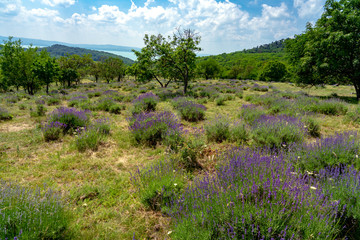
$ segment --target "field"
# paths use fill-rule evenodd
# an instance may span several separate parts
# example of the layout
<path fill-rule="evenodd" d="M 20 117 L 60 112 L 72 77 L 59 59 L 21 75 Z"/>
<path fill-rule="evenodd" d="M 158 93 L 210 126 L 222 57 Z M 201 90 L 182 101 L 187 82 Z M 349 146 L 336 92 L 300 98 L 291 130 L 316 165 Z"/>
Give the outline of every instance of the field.
<path fill-rule="evenodd" d="M 352 239 L 360 232 L 359 166 L 358 156 L 360 149 L 358 131 L 360 127 L 360 110 L 351 86 L 326 86 L 304 89 L 288 83 L 268 83 L 248 80 L 196 81 L 192 83 L 188 96 L 183 98 L 181 83 L 172 83 L 166 88 L 160 88 L 155 82 L 139 85 L 130 80 L 108 84 L 94 83 L 86 79 L 81 84 L 65 90 L 52 85 L 51 94 L 39 93 L 32 97 L 21 92 L 0 94 L 0 176 L 2 193 L 11 188 L 8 182 L 24 190 L 0 197 L 0 239 L 23 235 L 25 239 L 166 239 L 281 239 L 340 239 L 346 236 Z M 53 221 L 50 217 L 37 224 L 39 235 L 27 235 L 22 227 L 25 221 L 9 220 L 8 215 L 20 220 L 21 208 L 36 219 L 34 212 L 40 212 L 36 202 L 44 203 L 54 195 L 45 211 L 53 211 L 54 217 L 60 211 L 56 224 L 64 227 L 49 231 L 45 223 Z M 86 116 L 86 122 L 71 127 L 70 122 L 57 127 L 49 124 L 70 107 L 76 116 Z M 34 208 L 26 207 L 29 199 L 35 199 Z M 24 191 L 39 197 L 22 198 Z M 53 204 L 61 204 L 60 210 L 49 210 Z M 49 188 L 52 194 L 45 195 Z"/>

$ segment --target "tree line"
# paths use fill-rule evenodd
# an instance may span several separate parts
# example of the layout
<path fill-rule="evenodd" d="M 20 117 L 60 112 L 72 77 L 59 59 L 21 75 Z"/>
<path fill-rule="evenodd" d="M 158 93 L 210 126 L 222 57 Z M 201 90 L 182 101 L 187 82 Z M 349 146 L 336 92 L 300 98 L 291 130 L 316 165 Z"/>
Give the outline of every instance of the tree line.
<path fill-rule="evenodd" d="M 77 55 L 71 55 L 63 56 L 59 58 L 51 57 L 49 53 L 44 49 L 40 51 L 35 47 L 30 46 L 27 50 L 21 46 L 21 40 L 14 41 L 10 36 L 8 41 L 4 41 L 4 44 L 0 45 L 0 90 L 6 91 L 13 87 L 18 91 L 21 86 L 28 94 L 33 95 L 43 87 L 45 87 L 48 94 L 50 84 L 54 83 L 62 85 L 64 87 L 69 87 L 80 82 L 81 79 L 88 75 L 93 75 L 96 81 L 103 79 L 109 82 L 114 79 L 120 80 L 125 76 L 126 66 L 121 59 L 112 57 L 104 58 L 97 62 L 93 61 L 90 54 L 85 54 L 81 56 Z"/>

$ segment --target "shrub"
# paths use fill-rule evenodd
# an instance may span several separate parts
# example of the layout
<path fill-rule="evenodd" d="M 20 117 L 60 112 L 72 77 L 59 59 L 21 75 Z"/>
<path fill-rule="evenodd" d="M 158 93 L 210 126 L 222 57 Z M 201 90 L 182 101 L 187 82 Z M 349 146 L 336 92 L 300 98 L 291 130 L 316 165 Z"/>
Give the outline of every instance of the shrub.
<path fill-rule="evenodd" d="M 321 131 L 321 127 L 318 121 L 311 117 L 307 117 L 302 120 L 303 121 L 308 132 L 310 136 L 315 137 L 320 137 L 321 134 L 320 129 Z"/>
<path fill-rule="evenodd" d="M 166 211 L 165 207 L 170 204 L 170 201 L 177 195 L 181 192 L 185 184 L 185 180 L 180 171 L 175 168 L 173 162 L 170 160 L 166 160 L 158 163 L 154 164 L 148 168 L 142 170 L 138 169 L 133 175 L 131 179 L 133 183 L 136 187 L 140 196 L 141 202 L 153 210 L 161 210 Z"/>
<path fill-rule="evenodd" d="M 66 128 L 66 124 L 61 123 L 57 121 L 53 122 L 51 122 L 47 124 L 44 124 L 41 128 L 45 141 L 51 141 L 58 140 L 63 132 L 63 129 Z"/>
<path fill-rule="evenodd" d="M 19 109 L 20 110 L 24 110 L 28 107 L 24 104 L 20 104 L 18 105 Z"/>
<path fill-rule="evenodd" d="M 337 99 L 330 99 L 328 100 L 320 101 L 317 103 L 310 106 L 310 110 L 314 112 L 321 113 L 327 115 L 342 115 L 347 113 L 348 108 L 345 102 L 341 101 Z"/>
<path fill-rule="evenodd" d="M 89 122 L 88 116 L 86 115 L 90 112 L 89 111 L 85 111 L 77 110 L 73 108 L 60 107 L 55 110 L 52 113 L 51 112 L 47 121 L 49 123 L 54 122 L 58 122 L 64 124 L 65 124 L 64 133 L 68 133 L 69 131 L 73 131 L 80 127 L 85 127 Z"/>
<path fill-rule="evenodd" d="M 50 106 L 55 105 L 59 105 L 60 103 L 60 99 L 55 97 L 52 97 L 47 100 L 47 105 Z"/>
<path fill-rule="evenodd" d="M 89 126 L 91 127 L 79 128 L 77 131 L 77 136 L 75 140 L 75 144 L 78 151 L 83 152 L 89 149 L 93 150 L 93 151 L 97 150 L 98 147 L 103 138 L 103 134 L 99 131 L 99 129 L 93 126 Z"/>
<path fill-rule="evenodd" d="M 159 97 L 150 92 L 141 95 L 134 100 L 133 103 L 133 108 L 132 113 L 133 115 L 138 114 L 141 112 L 148 112 L 155 111 L 157 103 L 158 103 L 159 99 Z"/>
<path fill-rule="evenodd" d="M 252 124 L 252 138 L 257 146 L 261 147 L 265 147 L 273 149 L 276 148 L 288 148 L 289 144 L 298 143 L 302 143 L 306 134 L 306 130 L 300 120 L 296 118 L 290 117 L 285 115 L 275 116 L 263 115 Z"/>
<path fill-rule="evenodd" d="M 122 109 L 123 111 L 124 109 L 124 107 L 119 105 L 120 104 L 114 104 L 110 106 L 109 111 L 111 113 L 116 114 L 120 114 Z"/>
<path fill-rule="evenodd" d="M 230 132 L 229 123 L 225 118 L 225 117 L 219 115 L 213 120 L 205 125 L 205 133 L 209 142 L 213 141 L 216 142 L 221 142 L 227 140 L 230 136 Z"/>
<path fill-rule="evenodd" d="M 164 111 L 166 112 L 147 112 L 149 113 L 144 112 L 137 114 L 128 119 L 129 121 L 129 128 L 134 138 L 135 142 L 148 145 L 149 146 L 155 147 L 157 143 L 162 142 L 165 138 L 169 131 L 173 131 L 180 132 L 182 131 L 180 124 L 178 120 L 173 113 Z"/>
<path fill-rule="evenodd" d="M 249 134 L 244 123 L 236 122 L 230 128 L 230 141 L 240 143 L 240 144 L 243 143 L 247 142 L 249 138 Z"/>
<path fill-rule="evenodd" d="M 66 233 L 69 223 L 69 215 L 66 210 L 65 203 L 60 195 L 50 189 L 39 189 L 34 190 L 22 187 L 16 184 L 3 181 L 0 181 L 0 207 L 1 211 L 0 220 L 0 239 L 66 239 Z"/>
<path fill-rule="evenodd" d="M 195 135 L 195 136 L 186 140 L 183 147 L 181 148 L 180 153 L 180 158 L 177 163 L 180 168 L 183 169 L 188 172 L 192 172 L 197 169 L 202 169 L 202 165 L 198 162 L 198 157 L 205 144 L 202 139 L 199 135 Z"/>
<path fill-rule="evenodd" d="M 192 101 L 188 100 L 182 100 L 173 105 L 177 106 L 175 108 L 179 111 L 181 118 L 187 121 L 192 122 L 196 122 L 204 119 L 205 115 L 206 108 L 204 105 L 198 104 Z"/>
<path fill-rule="evenodd" d="M 225 105 L 225 101 L 227 100 L 225 96 L 222 95 L 218 97 L 218 99 L 217 97 L 215 101 L 217 106 L 221 106 Z"/>
<path fill-rule="evenodd" d="M 98 119 L 94 121 L 93 126 L 93 127 L 98 130 L 97 131 L 101 134 L 107 135 L 110 134 L 110 124 L 109 119 L 105 118 L 101 118 L 103 119 Z"/>
<path fill-rule="evenodd" d="M 11 120 L 13 117 L 8 111 L 7 109 L 0 107 L 0 121 L 7 120 Z"/>
<path fill-rule="evenodd" d="M 98 101 L 96 105 L 96 110 L 108 111 L 106 112 L 108 112 L 112 106 L 116 104 L 112 97 L 105 97 L 107 98 L 103 98 Z"/>
<path fill-rule="evenodd" d="M 88 98 L 85 96 L 74 96 L 76 97 L 72 97 L 69 101 L 68 106 L 71 107 L 80 107 L 81 104 L 88 101 Z"/>
<path fill-rule="evenodd" d="M 260 107 L 256 105 L 250 104 L 245 104 L 243 105 L 242 105 L 239 116 L 240 117 L 244 120 L 251 125 L 258 119 L 263 115 L 265 114 L 265 111 Z"/>
<path fill-rule="evenodd" d="M 333 136 L 328 137 L 320 139 L 313 143 L 298 145 L 293 151 L 293 161 L 297 163 L 297 167 L 303 170 L 312 171 L 318 171 L 321 169 L 328 167 L 332 167 L 342 165 L 353 165 L 358 168 L 360 168 L 359 154 L 360 147 L 358 138 L 356 132 L 346 132 L 344 133 L 338 133 Z"/>
<path fill-rule="evenodd" d="M 46 114 L 47 109 L 45 107 L 43 104 L 37 104 L 36 107 L 36 111 L 32 111 L 34 110 L 30 109 L 30 116 L 32 117 L 36 117 L 45 116 Z"/>
<path fill-rule="evenodd" d="M 184 189 L 180 196 L 175 196 L 170 203 L 168 213 L 173 219 L 174 225 L 171 239 L 292 239 L 310 239 L 315 236 L 320 239 L 335 239 L 344 226 L 339 223 L 339 219 L 344 212 L 338 203 L 323 195 L 320 186 L 310 177 L 306 178 L 300 175 L 293 174 L 292 166 L 287 164 L 283 155 L 270 154 L 261 152 L 241 149 L 234 149 L 222 157 L 225 163 L 219 166 L 214 174 L 196 178 L 192 181 L 191 185 Z"/>
<path fill-rule="evenodd" d="M 351 121 L 355 123 L 360 124 L 360 108 L 358 105 L 354 110 L 347 112 L 345 118 L 346 121 Z"/>

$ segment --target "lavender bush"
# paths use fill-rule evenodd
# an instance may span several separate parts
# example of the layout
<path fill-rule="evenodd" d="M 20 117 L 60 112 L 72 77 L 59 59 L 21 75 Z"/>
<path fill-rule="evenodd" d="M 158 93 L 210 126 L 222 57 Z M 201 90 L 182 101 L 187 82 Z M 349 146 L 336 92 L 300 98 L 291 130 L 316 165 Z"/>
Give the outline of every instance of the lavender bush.
<path fill-rule="evenodd" d="M 187 121 L 192 122 L 196 122 L 204 119 L 205 115 L 206 108 L 204 105 L 195 103 L 195 102 L 188 100 L 183 100 L 181 101 L 177 101 L 175 105 L 176 106 L 175 108 L 179 111 L 181 118 Z"/>
<path fill-rule="evenodd" d="M 333 136 L 328 137 L 320 139 L 313 143 L 299 145 L 293 149 L 292 156 L 293 161 L 296 162 L 298 167 L 303 170 L 314 171 L 319 171 L 319 170 L 329 166 L 349 165 L 353 165 L 358 168 L 360 168 L 360 163 L 359 159 L 360 149 L 358 137 L 356 132 L 347 132 L 343 133 L 338 133 Z"/>
<path fill-rule="evenodd" d="M 164 111 L 166 112 L 143 112 L 131 117 L 128 119 L 129 123 L 129 128 L 136 142 L 139 143 L 154 147 L 157 143 L 162 142 L 169 131 L 173 131 L 180 132 L 182 131 L 180 124 L 178 120 L 173 113 Z"/>
<path fill-rule="evenodd" d="M 63 127 L 64 133 L 68 133 L 80 127 L 84 127 L 89 123 L 89 119 L 87 115 L 90 111 L 84 111 L 73 108 L 60 107 L 55 110 L 51 113 L 50 114 L 47 121 L 49 123 L 53 122 L 57 122 L 61 123 L 65 125 L 65 129 Z"/>
<path fill-rule="evenodd" d="M 142 94 L 136 98 L 133 102 L 133 106 L 132 113 L 133 115 L 138 114 L 141 112 L 148 112 L 155 111 L 157 103 L 158 103 L 159 99 L 159 97 L 150 92 L 148 93 Z"/>
<path fill-rule="evenodd" d="M 0 107 L 0 121 L 7 120 L 11 120 L 13 117 L 8 111 L 7 109 Z"/>
<path fill-rule="evenodd" d="M 43 124 L 43 125 L 41 128 L 45 141 L 51 141 L 58 140 L 63 132 L 63 128 L 64 130 L 66 128 L 66 124 L 61 123 L 57 121 L 53 122 L 51 122 L 47 124 Z"/>
<path fill-rule="evenodd" d="M 215 142 L 222 142 L 229 139 L 230 135 L 230 125 L 229 121 L 223 116 L 219 115 L 213 120 L 208 122 L 205 126 L 205 133 L 208 141 L 210 142 L 214 141 Z"/>
<path fill-rule="evenodd" d="M 339 223 L 339 218 L 344 212 L 345 207 L 341 208 L 340 201 L 334 201 L 323 194 L 318 184 L 311 177 L 295 174 L 291 166 L 287 164 L 283 156 L 254 151 L 238 149 L 228 153 L 224 157 L 226 164 L 219 167 L 215 174 L 197 178 L 184 191 L 180 196 L 174 197 L 170 203 L 168 212 L 174 221 L 174 229 L 171 235 L 172 239 L 310 239 L 315 236 L 319 239 L 335 238 L 340 232 L 342 227 Z"/>
<path fill-rule="evenodd" d="M 78 150 L 78 151 L 83 152 L 89 149 L 93 150 L 93 151 L 97 150 L 99 145 L 103 139 L 104 136 L 102 132 L 98 131 L 100 130 L 94 126 L 88 126 L 90 127 L 85 127 L 77 129 L 77 135 L 75 139 L 75 145 Z"/>
<path fill-rule="evenodd" d="M 240 110 L 239 118 L 240 117 L 244 120 L 249 124 L 252 125 L 256 120 L 260 118 L 260 116 L 265 115 L 265 111 L 262 107 L 252 104 L 243 104 Z"/>
<path fill-rule="evenodd" d="M 140 170 L 139 167 L 137 170 L 132 176 L 131 180 L 137 189 L 139 195 L 142 202 L 151 209 L 159 211 L 160 210 L 166 211 L 166 207 L 169 203 L 172 198 L 179 194 L 185 185 L 186 181 L 181 172 L 176 169 L 174 163 L 170 160 L 166 160 L 152 165 L 148 168 Z"/>
<path fill-rule="evenodd" d="M 253 122 L 251 127 L 252 129 L 251 133 L 252 139 L 258 147 L 279 148 L 288 148 L 290 144 L 297 143 L 303 143 L 304 139 L 307 134 L 307 131 L 303 123 L 299 119 L 291 117 L 284 115 L 275 116 L 267 115 L 261 115 L 257 120 Z"/>
<path fill-rule="evenodd" d="M 0 239 L 66 239 L 66 233 L 69 223 L 69 215 L 66 210 L 65 203 L 60 195 L 50 189 L 37 189 L 35 190 L 22 187 L 16 184 L 3 181 L 0 181 L 0 207 L 1 211 L 0 216 Z"/>

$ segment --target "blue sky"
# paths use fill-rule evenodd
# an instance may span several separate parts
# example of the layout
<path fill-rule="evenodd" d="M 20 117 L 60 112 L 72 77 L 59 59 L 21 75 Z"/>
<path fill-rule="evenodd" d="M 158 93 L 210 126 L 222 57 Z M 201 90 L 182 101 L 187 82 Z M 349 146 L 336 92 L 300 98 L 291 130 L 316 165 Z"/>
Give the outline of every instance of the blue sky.
<path fill-rule="evenodd" d="M 171 35 L 177 27 L 195 29 L 201 36 L 201 46 L 204 54 L 217 54 L 225 52 L 231 52 L 249 48 L 284 38 L 291 37 L 304 31 L 307 22 L 315 22 L 321 15 L 325 0 L 196 0 L 95 0 L 91 1 L 81 0 L 0 0 L 0 35 L 59 41 L 71 43 L 98 44 L 110 44 L 135 47 L 143 47 L 143 40 L 144 34 L 156 34 Z"/>

